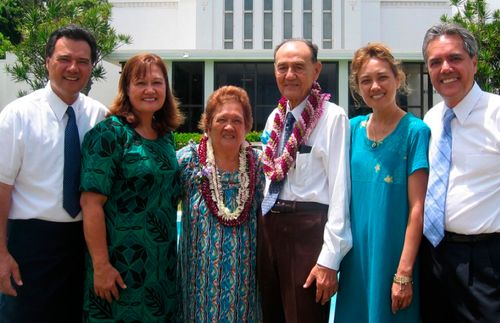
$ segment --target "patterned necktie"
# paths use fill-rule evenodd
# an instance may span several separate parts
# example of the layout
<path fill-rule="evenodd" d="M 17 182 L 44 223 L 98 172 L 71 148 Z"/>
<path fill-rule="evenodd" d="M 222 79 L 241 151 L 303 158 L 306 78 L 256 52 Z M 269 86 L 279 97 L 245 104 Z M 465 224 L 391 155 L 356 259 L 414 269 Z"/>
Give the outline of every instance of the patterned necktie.
<path fill-rule="evenodd" d="M 263 215 L 267 214 L 274 205 L 275 204 L 281 189 L 284 183 L 284 179 L 280 181 L 271 181 L 268 191 L 268 193 L 264 198 L 262 204 L 262 213 Z M 292 132 L 294 123 L 295 123 L 295 119 L 292 113 L 288 112 L 287 116 L 286 121 L 283 144 L 281 145 L 280 156 Z"/>
<path fill-rule="evenodd" d="M 81 154 L 80 147 L 80 143 L 77 125 L 75 115 L 73 108 L 69 106 L 66 112 L 68 115 L 68 121 L 65 129 L 64 144 L 64 157 L 63 190 L 63 207 L 71 217 L 76 217 L 79 213 L 81 209 L 80 204 L 80 193 L 79 189 L 80 179 Z"/>
<path fill-rule="evenodd" d="M 445 215 L 446 199 L 448 187 L 449 174 L 451 165 L 452 153 L 452 143 L 451 122 L 455 115 L 452 109 L 447 108 L 446 112 L 443 119 L 443 130 L 437 144 L 435 155 L 430 164 L 429 177 L 429 181 L 425 200 L 424 213 L 424 234 L 432 244 L 436 247 L 444 237 L 444 229 Z"/>

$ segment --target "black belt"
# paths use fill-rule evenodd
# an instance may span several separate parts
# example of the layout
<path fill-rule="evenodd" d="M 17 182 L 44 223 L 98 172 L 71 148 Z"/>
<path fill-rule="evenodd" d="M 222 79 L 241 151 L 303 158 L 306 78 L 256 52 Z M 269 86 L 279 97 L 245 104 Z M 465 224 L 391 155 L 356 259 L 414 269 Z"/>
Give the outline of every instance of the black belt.
<path fill-rule="evenodd" d="M 478 242 L 483 241 L 490 240 L 496 238 L 500 238 L 500 233 L 498 232 L 491 233 L 477 234 L 468 235 L 464 234 L 460 234 L 446 231 L 445 233 L 444 240 L 449 242 L 466 243 Z"/>
<path fill-rule="evenodd" d="M 292 201 L 282 200 L 278 199 L 275 204 L 271 209 L 270 212 L 275 214 L 286 213 L 302 212 L 319 211 L 328 211 L 328 205 L 323 204 L 314 202 L 306 202 Z"/>

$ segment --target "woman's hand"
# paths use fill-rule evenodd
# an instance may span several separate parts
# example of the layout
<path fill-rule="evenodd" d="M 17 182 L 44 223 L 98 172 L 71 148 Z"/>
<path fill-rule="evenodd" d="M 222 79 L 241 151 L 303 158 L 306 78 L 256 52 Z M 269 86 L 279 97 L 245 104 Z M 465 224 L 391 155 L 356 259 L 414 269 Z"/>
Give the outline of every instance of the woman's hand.
<path fill-rule="evenodd" d="M 119 293 L 118 286 L 122 289 L 127 288 L 119 272 L 108 262 L 104 265 L 94 266 L 94 290 L 97 296 L 101 298 L 106 300 L 111 303 L 114 300 L 119 300 Z"/>
<path fill-rule="evenodd" d="M 413 294 L 412 283 L 404 284 L 393 283 L 391 290 L 392 309 L 392 313 L 395 314 L 399 311 L 410 306 L 412 300 Z"/>

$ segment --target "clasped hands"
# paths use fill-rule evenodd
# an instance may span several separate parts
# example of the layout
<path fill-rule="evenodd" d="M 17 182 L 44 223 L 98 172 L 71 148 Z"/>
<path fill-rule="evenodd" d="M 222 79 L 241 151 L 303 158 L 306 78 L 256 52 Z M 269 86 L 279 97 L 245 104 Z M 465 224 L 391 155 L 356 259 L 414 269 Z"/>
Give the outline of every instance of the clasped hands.
<path fill-rule="evenodd" d="M 316 264 L 312 269 L 306 280 L 305 284 L 302 286 L 305 288 L 309 288 L 315 280 L 316 282 L 316 295 L 315 299 L 316 303 L 321 302 L 321 306 L 327 303 L 331 298 L 337 292 L 338 288 L 337 271 L 323 266 L 318 264 Z"/>

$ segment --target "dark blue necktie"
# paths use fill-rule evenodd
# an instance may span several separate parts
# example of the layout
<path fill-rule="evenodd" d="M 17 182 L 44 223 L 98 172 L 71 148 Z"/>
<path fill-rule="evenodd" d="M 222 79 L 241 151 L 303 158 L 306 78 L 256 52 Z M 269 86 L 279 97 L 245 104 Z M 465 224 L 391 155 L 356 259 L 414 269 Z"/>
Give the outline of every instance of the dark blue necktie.
<path fill-rule="evenodd" d="M 63 207 L 71 217 L 76 217 L 79 213 L 81 209 L 80 204 L 80 190 L 79 192 L 81 159 L 80 143 L 78 129 L 76 122 L 75 114 L 73 108 L 69 106 L 66 112 L 68 116 L 68 121 L 65 129 L 64 144 L 64 156 L 63 201 Z"/>
<path fill-rule="evenodd" d="M 271 181 L 268 191 L 268 193 L 264 198 L 262 204 L 262 214 L 264 215 L 269 212 L 276 202 L 282 187 L 284 183 L 284 179 L 280 181 Z M 294 115 L 290 112 L 287 114 L 283 145 L 281 147 L 280 152 L 280 156 L 292 132 L 295 121 Z"/>
<path fill-rule="evenodd" d="M 424 213 L 424 226 L 423 233 L 434 246 L 437 246 L 444 236 L 446 199 L 452 155 L 451 153 L 452 145 L 451 120 L 455 117 L 453 109 L 448 108 L 443 119 L 443 130 L 440 137 L 437 142 L 436 152 L 430 164 L 429 177 L 429 181 L 425 200 Z"/>

